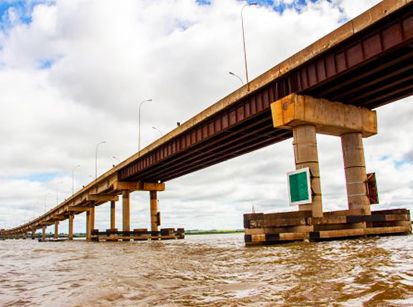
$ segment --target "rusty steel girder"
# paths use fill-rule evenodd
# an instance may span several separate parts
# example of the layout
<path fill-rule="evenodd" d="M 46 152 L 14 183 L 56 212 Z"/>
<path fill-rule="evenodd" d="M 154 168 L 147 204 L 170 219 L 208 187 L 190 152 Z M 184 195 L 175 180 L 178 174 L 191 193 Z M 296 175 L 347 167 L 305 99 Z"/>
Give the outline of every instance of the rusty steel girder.
<path fill-rule="evenodd" d="M 254 91 L 213 115 L 142 156 L 119 171 L 120 180 L 166 181 L 292 137 L 290 132 L 272 128 L 270 103 L 293 93 L 299 93 L 369 108 L 372 109 L 410 95 L 413 90 L 413 4 L 409 3 L 399 10 L 389 15 L 322 53 L 280 76 L 268 84 Z"/>

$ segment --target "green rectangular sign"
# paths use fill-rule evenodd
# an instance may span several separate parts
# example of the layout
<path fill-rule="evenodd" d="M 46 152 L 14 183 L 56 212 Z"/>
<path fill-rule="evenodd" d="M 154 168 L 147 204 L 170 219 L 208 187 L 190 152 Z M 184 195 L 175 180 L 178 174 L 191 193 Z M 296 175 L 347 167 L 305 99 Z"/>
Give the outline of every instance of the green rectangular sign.
<path fill-rule="evenodd" d="M 287 174 L 288 178 L 289 200 L 291 205 L 296 205 L 313 203 L 312 202 L 311 185 L 309 168 L 304 168 L 296 171 L 290 172 Z"/>

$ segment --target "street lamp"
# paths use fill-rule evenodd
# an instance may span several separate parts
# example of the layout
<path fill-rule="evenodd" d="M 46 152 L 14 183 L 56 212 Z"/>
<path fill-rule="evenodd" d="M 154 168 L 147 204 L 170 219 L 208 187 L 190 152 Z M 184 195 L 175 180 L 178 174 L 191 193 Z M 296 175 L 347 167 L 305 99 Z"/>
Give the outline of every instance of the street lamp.
<path fill-rule="evenodd" d="M 74 175 L 75 169 L 80 167 L 80 165 L 75 166 L 72 170 L 72 195 L 74 195 Z"/>
<path fill-rule="evenodd" d="M 120 163 L 120 159 L 118 157 L 114 156 L 112 156 L 112 158 L 115 163 L 114 165 L 113 163 L 113 167 L 115 167 L 116 164 Z"/>
<path fill-rule="evenodd" d="M 98 153 L 98 149 L 99 145 L 107 143 L 105 142 L 107 141 L 103 141 L 101 142 L 97 144 L 96 143 L 95 158 L 95 181 L 97 178 L 97 169 L 98 165 L 97 167 Z"/>
<path fill-rule="evenodd" d="M 146 99 L 148 100 L 141 101 L 139 105 L 139 119 L 138 117 L 139 122 L 139 126 L 138 143 L 138 152 L 140 152 L 140 144 L 141 128 L 141 107 L 145 102 L 149 102 L 153 100 L 151 99 Z"/>
<path fill-rule="evenodd" d="M 162 131 L 159 129 L 153 126 L 152 129 L 153 129 L 159 132 L 162 138 L 163 134 Z"/>
<path fill-rule="evenodd" d="M 44 210 L 46 213 L 46 206 L 47 198 L 50 194 L 51 193 L 46 193 L 44 197 Z"/>
<path fill-rule="evenodd" d="M 234 76 L 239 79 L 242 85 L 244 84 L 243 80 L 240 78 L 242 77 L 240 77 L 236 74 L 230 71 L 229 74 L 233 76 Z"/>
<path fill-rule="evenodd" d="M 243 15 L 243 11 L 245 7 L 250 6 L 257 5 L 256 1 L 252 3 L 246 3 L 241 9 L 241 17 L 242 35 L 243 43 L 244 59 L 245 71 L 246 77 L 247 89 L 249 92 L 249 83 L 248 72 L 247 59 L 246 50 L 245 35 L 244 26 Z"/>

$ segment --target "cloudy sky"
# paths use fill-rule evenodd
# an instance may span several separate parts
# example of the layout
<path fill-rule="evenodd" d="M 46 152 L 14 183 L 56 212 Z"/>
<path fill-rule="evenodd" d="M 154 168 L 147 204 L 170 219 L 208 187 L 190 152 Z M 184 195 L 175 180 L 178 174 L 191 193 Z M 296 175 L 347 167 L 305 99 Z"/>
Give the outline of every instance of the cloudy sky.
<path fill-rule="evenodd" d="M 183 122 L 239 87 L 241 81 L 228 74 L 229 70 L 243 77 L 243 62 L 240 17 L 240 10 L 246 1 L 228 0 L 203 1 L 187 0 L 94 0 L 0 0 L 0 212 L 0 228 L 16 226 L 40 214 L 71 194 L 73 168 L 76 190 L 90 181 L 95 174 L 94 157 L 96 143 L 107 141 L 99 147 L 99 174 L 136 152 L 138 141 L 138 102 L 151 98 L 142 108 L 142 147 L 149 144 L 175 127 L 177 121 Z M 286 172 L 295 169 L 291 140 L 289 140 L 166 183 L 168 190 L 159 194 L 163 227 L 183 226 L 188 229 L 242 228 L 242 213 L 250 211 L 253 204 L 257 211 L 269 212 L 291 210 L 287 203 Z M 261 0 L 258 5 L 244 9 L 250 80 L 375 4 L 378 0 L 335 0 L 327 1 Z M 413 146 L 409 131 L 413 130 L 411 98 L 378 109 L 379 134 L 364 141 L 368 171 L 376 171 L 381 204 L 376 208 L 413 207 Z M 318 135 L 324 209 L 347 208 L 340 139 Z M 149 194 L 141 192 L 132 194 L 132 227 L 149 227 Z M 96 228 L 107 229 L 109 224 L 109 207 L 106 203 L 97 209 Z M 75 231 L 84 231 L 85 218 L 83 214 L 75 217 Z M 120 205 L 118 206 L 117 223 L 121 229 Z"/>

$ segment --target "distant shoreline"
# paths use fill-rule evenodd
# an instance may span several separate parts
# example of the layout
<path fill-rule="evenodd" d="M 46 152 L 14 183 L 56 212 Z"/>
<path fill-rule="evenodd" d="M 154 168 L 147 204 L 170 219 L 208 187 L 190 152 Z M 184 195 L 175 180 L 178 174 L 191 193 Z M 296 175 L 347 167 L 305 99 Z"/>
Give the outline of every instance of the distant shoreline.
<path fill-rule="evenodd" d="M 245 231 L 240 229 L 239 229 L 237 230 L 189 230 L 185 232 L 185 235 L 198 235 L 215 234 L 227 234 L 238 233 L 242 233 Z"/>

